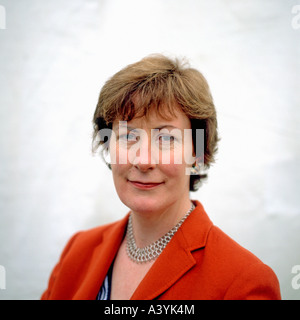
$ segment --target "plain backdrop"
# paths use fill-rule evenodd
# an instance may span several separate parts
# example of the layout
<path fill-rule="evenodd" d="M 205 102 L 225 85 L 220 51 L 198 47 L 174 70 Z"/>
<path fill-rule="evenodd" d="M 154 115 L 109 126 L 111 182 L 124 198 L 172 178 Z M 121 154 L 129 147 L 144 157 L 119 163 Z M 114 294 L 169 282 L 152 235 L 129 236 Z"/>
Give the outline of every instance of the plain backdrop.
<path fill-rule="evenodd" d="M 67 241 L 76 231 L 90 228 L 122 218 L 129 211 L 117 197 L 110 172 L 99 156 L 91 154 L 92 119 L 100 89 L 106 80 L 121 68 L 152 53 L 162 53 L 172 57 L 183 57 L 189 60 L 192 67 L 199 69 L 209 81 L 218 114 L 219 132 L 221 139 L 216 163 L 210 168 L 208 181 L 191 198 L 200 200 L 214 223 L 239 243 L 251 251 L 272 268 L 279 278 L 283 299 L 300 299 L 300 290 L 292 287 L 293 267 L 300 264 L 300 175 L 299 171 L 300 149 L 300 90 L 300 17 L 298 29 L 296 13 L 291 12 L 298 1 L 286 0 L 55 0 L 50 1 L 30 0 L 0 0 L 1 7 L 5 13 L 5 27 L 0 30 L 0 264 L 5 270 L 6 289 L 0 289 L 0 299 L 38 299 L 46 287 L 50 273 Z"/>

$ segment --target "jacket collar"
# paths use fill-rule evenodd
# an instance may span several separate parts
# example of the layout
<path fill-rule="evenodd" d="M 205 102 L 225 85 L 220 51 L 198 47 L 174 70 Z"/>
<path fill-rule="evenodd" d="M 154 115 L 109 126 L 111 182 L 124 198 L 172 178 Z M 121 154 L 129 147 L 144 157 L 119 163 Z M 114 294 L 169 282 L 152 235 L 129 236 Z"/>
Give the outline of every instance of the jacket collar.
<path fill-rule="evenodd" d="M 171 286 L 182 276 L 196 264 L 196 262 L 192 254 L 192 251 L 205 247 L 208 234 L 212 225 L 212 223 L 206 213 L 201 203 L 197 201 L 193 201 L 196 207 L 185 221 L 153 265 L 133 294 L 131 298 L 133 300 L 151 300 L 156 298 Z"/>

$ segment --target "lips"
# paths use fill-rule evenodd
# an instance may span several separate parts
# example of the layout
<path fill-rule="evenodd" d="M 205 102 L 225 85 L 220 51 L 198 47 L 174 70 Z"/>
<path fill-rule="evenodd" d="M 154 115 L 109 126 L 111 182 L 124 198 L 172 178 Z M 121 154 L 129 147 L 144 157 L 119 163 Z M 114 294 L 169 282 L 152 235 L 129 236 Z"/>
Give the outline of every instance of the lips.
<path fill-rule="evenodd" d="M 152 182 L 148 182 L 134 181 L 128 180 L 129 182 L 130 183 L 135 187 L 139 189 L 153 189 L 163 184 L 162 182 L 160 183 Z"/>

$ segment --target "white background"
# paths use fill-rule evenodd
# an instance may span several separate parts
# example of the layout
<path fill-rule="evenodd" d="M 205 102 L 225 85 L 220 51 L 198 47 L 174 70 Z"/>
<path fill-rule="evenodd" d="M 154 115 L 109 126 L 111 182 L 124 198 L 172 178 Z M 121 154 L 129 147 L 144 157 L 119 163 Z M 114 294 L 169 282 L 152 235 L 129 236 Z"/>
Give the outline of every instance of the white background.
<path fill-rule="evenodd" d="M 126 65 L 154 52 L 188 58 L 192 66 L 202 71 L 210 85 L 217 109 L 221 140 L 216 164 L 210 169 L 208 182 L 191 198 L 201 201 L 215 224 L 273 268 L 279 278 L 283 299 L 300 299 L 300 290 L 292 289 L 292 267 L 300 264 L 300 175 L 299 170 L 300 148 L 300 128 L 299 61 L 300 29 L 292 28 L 292 8 L 300 1 L 284 0 L 56 0 L 49 1 L 30 0 L 0 0 L 6 11 L 6 28 L 0 31 L 0 263 L 6 269 L 6 290 L 0 290 L 0 299 L 38 299 L 47 285 L 48 277 L 66 242 L 73 233 L 121 218 L 129 211 L 120 201 L 115 192 L 110 172 L 99 157 L 91 155 L 92 118 L 101 86 L 107 78 Z"/>

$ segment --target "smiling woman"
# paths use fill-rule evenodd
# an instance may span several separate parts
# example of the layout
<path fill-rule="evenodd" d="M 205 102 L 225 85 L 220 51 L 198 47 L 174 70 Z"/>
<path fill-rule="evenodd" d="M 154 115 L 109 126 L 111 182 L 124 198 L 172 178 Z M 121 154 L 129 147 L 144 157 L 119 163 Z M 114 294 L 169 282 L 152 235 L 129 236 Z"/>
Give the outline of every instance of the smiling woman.
<path fill-rule="evenodd" d="M 212 224 L 201 203 L 190 199 L 190 192 L 198 189 L 207 169 L 214 160 L 218 141 L 216 112 L 207 82 L 199 71 L 160 55 L 152 55 L 123 69 L 106 82 L 101 91 L 94 115 L 94 152 L 100 147 L 103 153 L 109 154 L 111 161 L 107 164 L 111 170 L 116 190 L 120 199 L 131 211 L 120 221 L 75 234 L 67 245 L 50 278 L 48 289 L 43 294 L 42 299 L 95 299 L 99 300 L 134 299 L 280 299 L 280 291 L 275 273 L 251 253 L 240 246 Z"/>
<path fill-rule="evenodd" d="M 162 229 L 158 227 L 157 223 L 162 224 L 162 220 L 167 219 L 165 223 L 167 228 L 172 227 L 173 223 L 180 220 L 182 214 L 190 208 L 191 204 L 189 197 L 189 182 L 190 176 L 186 174 L 186 170 L 187 164 L 184 162 L 182 148 L 178 148 L 174 143 L 165 148 L 161 141 L 157 144 L 151 142 L 151 130 L 159 127 L 163 128 L 170 127 L 178 129 L 180 131 L 192 128 L 189 119 L 177 106 L 174 106 L 174 116 L 167 121 L 157 114 L 154 110 L 149 112 L 147 117 L 134 118 L 128 122 L 130 127 L 143 129 L 145 134 L 139 139 L 140 145 L 137 152 L 127 152 L 127 148 L 123 148 L 122 142 L 116 140 L 116 145 L 110 147 L 116 154 L 117 163 L 111 165 L 115 186 L 121 201 L 140 217 L 147 218 L 146 228 L 151 227 L 152 230 L 158 230 L 148 235 L 151 241 L 163 235 L 169 229 Z M 138 236 L 138 232 L 145 235 L 146 229 L 139 230 L 135 225 L 135 229 L 137 240 L 142 238 Z M 120 152 L 124 154 L 120 158 L 129 157 L 123 164 L 118 162 Z M 162 162 L 165 151 L 169 157 L 167 163 Z M 176 164 L 174 160 L 180 156 L 181 158 L 181 164 Z M 174 211 L 169 217 L 166 213 L 169 210 Z M 143 247 L 144 243 L 138 243 L 139 247 Z M 181 210 L 175 211 L 174 208 L 182 208 Z M 158 157 L 153 160 L 153 154 Z M 113 129 L 117 123 L 113 122 Z M 152 152 L 155 148 L 159 152 Z M 184 147 L 191 148 L 191 146 L 182 146 Z M 132 223 L 135 224 L 134 218 Z"/>

